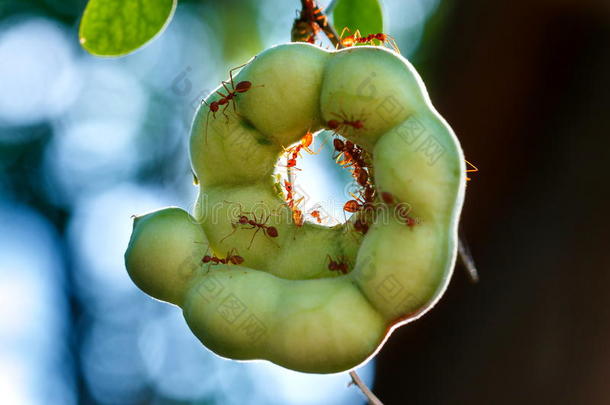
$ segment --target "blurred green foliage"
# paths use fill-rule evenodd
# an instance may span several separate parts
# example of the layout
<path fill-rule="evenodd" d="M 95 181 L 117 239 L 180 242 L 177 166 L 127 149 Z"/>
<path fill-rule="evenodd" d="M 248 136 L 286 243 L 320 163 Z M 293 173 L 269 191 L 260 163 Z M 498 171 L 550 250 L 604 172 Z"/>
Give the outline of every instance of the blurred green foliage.
<path fill-rule="evenodd" d="M 141 47 L 163 31 L 171 19 L 176 6 L 177 0 L 90 0 L 85 10 L 80 24 L 79 39 L 82 46 L 92 54 L 102 56 L 118 56 L 127 54 Z"/>
<path fill-rule="evenodd" d="M 340 35 L 342 31 L 346 26 L 353 34 L 357 29 L 364 35 L 375 33 L 380 33 L 384 31 L 383 16 L 381 5 L 378 0 L 338 0 L 332 11 L 333 24 Z"/>

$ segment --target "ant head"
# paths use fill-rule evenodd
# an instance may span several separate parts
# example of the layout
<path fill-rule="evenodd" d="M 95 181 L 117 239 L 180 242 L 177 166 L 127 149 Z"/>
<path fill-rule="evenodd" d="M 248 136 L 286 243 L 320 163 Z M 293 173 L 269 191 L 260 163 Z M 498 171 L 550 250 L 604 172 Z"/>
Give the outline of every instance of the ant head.
<path fill-rule="evenodd" d="M 354 223 L 354 229 L 358 232 L 362 232 L 360 233 L 365 234 L 368 232 L 369 226 L 368 224 L 367 224 L 363 221 L 359 219 Z"/>
<path fill-rule="evenodd" d="M 341 139 L 335 138 L 333 141 L 333 145 L 336 151 L 340 152 L 344 150 L 345 144 Z M 330 127 L 330 122 L 335 120 L 332 120 L 328 122 Z"/>
<path fill-rule="evenodd" d="M 358 211 L 360 207 L 359 203 L 355 200 L 348 200 L 344 205 L 343 209 L 347 212 L 354 213 Z"/>
<path fill-rule="evenodd" d="M 248 220 L 247 216 L 243 215 L 240 215 L 238 221 L 241 224 L 247 224 L 249 220 Z"/>
<path fill-rule="evenodd" d="M 410 228 L 416 225 L 417 223 L 415 219 L 411 217 L 407 216 L 405 219 L 405 224 Z"/>
<path fill-rule="evenodd" d="M 338 129 L 340 125 L 339 121 L 333 119 L 328 121 L 327 124 L 329 128 L 329 129 L 334 130 Z"/>
<path fill-rule="evenodd" d="M 277 229 L 273 226 L 268 226 L 266 232 L 267 230 L 267 234 L 271 237 L 276 237 L 278 236 L 278 232 Z"/>
<path fill-rule="evenodd" d="M 390 193 L 385 191 L 381 193 L 381 197 L 385 204 L 393 204 L 395 201 L 394 196 Z"/>
<path fill-rule="evenodd" d="M 252 87 L 252 83 L 249 81 L 240 81 L 242 82 L 238 82 L 235 87 L 235 91 L 238 93 L 242 93 L 246 92 Z"/>
<path fill-rule="evenodd" d="M 313 141 L 313 134 L 309 131 L 308 130 L 301 140 L 301 144 L 307 147 L 311 145 Z"/>
<path fill-rule="evenodd" d="M 217 112 L 219 108 L 219 105 L 217 101 L 213 101 L 210 103 L 209 103 L 204 100 L 201 101 L 204 103 L 207 107 L 208 105 L 209 110 L 213 112 Z"/>
<path fill-rule="evenodd" d="M 205 263 L 209 263 L 211 260 L 211 256 L 210 256 L 206 254 L 202 259 L 202 262 Z"/>
<path fill-rule="evenodd" d="M 233 255 L 229 257 L 230 262 L 235 265 L 239 265 L 243 263 L 244 261 L 243 257 L 242 257 L 238 255 Z"/>

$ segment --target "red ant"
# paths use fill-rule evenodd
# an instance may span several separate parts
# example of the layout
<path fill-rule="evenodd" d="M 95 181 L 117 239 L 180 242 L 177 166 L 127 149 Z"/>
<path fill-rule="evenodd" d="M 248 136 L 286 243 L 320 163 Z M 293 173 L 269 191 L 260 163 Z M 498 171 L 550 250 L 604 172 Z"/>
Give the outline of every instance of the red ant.
<path fill-rule="evenodd" d="M 334 150 L 338 153 L 335 158 L 342 167 L 352 167 L 352 175 L 359 186 L 363 187 L 360 198 L 353 195 L 354 199 L 347 201 L 344 205 L 343 209 L 345 212 L 356 213 L 363 209 L 368 210 L 374 208 L 375 190 L 369 179 L 369 173 L 367 169 L 367 164 L 364 157 L 366 152 L 360 147 L 349 140 L 344 141 L 336 137 L 333 141 Z M 369 226 L 365 220 L 358 218 L 353 225 L 355 230 L 364 234 L 368 231 Z M 344 159 L 338 161 L 342 155 Z"/>
<path fill-rule="evenodd" d="M 351 127 L 356 130 L 364 129 L 364 119 L 356 119 L 352 116 L 348 116 L 344 111 L 339 114 L 335 113 L 330 113 L 339 119 L 332 119 L 327 122 L 328 128 L 336 133 L 340 132 L 342 128 Z"/>
<path fill-rule="evenodd" d="M 352 164 L 352 154 L 355 150 L 355 146 L 354 143 L 348 140 L 344 142 L 340 139 L 336 138 L 333 141 L 333 146 L 338 155 L 333 157 L 340 165 L 345 167 Z M 339 160 L 341 156 L 345 157 L 340 163 Z"/>
<path fill-rule="evenodd" d="M 363 209 L 374 209 L 374 203 L 375 191 L 372 185 L 369 184 L 368 183 L 360 197 L 353 194 L 350 195 L 355 199 L 349 200 L 345 203 L 343 208 L 345 212 L 355 213 Z"/>
<path fill-rule="evenodd" d="M 246 212 L 242 211 L 239 215 L 236 221 L 232 222 L 233 231 L 228 235 L 223 238 L 220 242 L 221 243 L 236 232 L 239 226 L 248 226 L 250 227 L 241 229 L 256 229 L 251 239 L 248 249 L 250 249 L 257 233 L 262 230 L 263 234 L 270 238 L 274 238 L 278 237 L 278 232 L 276 227 L 266 225 L 269 219 L 269 215 L 264 221 L 259 220 L 256 215 L 250 212 Z M 249 219 L 248 216 L 243 214 L 252 214 L 254 219 Z"/>
<path fill-rule="evenodd" d="M 349 200 L 344 204 L 343 210 L 347 212 L 354 213 L 355 213 L 366 207 L 368 207 L 370 203 L 364 199 L 360 196 L 356 196 L 350 192 L 351 196 L 355 199 Z M 372 191 L 372 186 L 371 189 Z"/>
<path fill-rule="evenodd" d="M 401 204 L 396 207 L 396 211 L 398 215 L 405 223 L 410 229 L 419 223 L 416 219 L 410 216 L 411 208 L 410 206 L 407 207 L 403 204 Z M 393 194 L 386 192 L 382 192 L 381 197 L 384 202 L 389 205 L 397 204 L 397 201 Z"/>
<path fill-rule="evenodd" d="M 359 184 L 364 185 L 368 179 L 368 173 L 364 174 L 360 172 L 356 172 L 356 170 L 366 168 L 367 164 L 364 158 L 365 151 L 357 145 L 348 140 L 344 142 L 340 139 L 336 138 L 333 141 L 334 148 L 338 155 L 334 157 L 341 166 L 346 167 L 354 166 L 354 170 L 353 175 L 358 181 L 358 177 L 366 175 L 366 180 L 360 180 L 364 182 L 362 184 L 359 180 Z M 343 160 L 339 161 L 340 156 L 344 156 Z"/>
<path fill-rule="evenodd" d="M 303 149 L 310 154 L 316 154 L 319 152 L 315 152 L 309 148 L 313 142 L 313 134 L 308 130 L 297 145 L 287 149 L 284 149 L 287 155 L 287 164 L 286 166 L 290 171 L 291 169 L 302 170 L 296 167 L 297 162 L 297 158 L 301 156 L 300 154 Z"/>
<path fill-rule="evenodd" d="M 369 174 L 366 168 L 367 166 L 363 156 L 364 150 L 349 140 L 344 142 L 336 137 L 333 142 L 335 150 L 339 153 L 336 157 L 337 161 L 342 154 L 344 156 L 343 160 L 337 162 L 344 167 L 352 167 L 352 175 L 360 186 L 364 188 L 363 199 L 354 196 L 355 199 L 347 201 L 344 206 L 344 211 L 353 213 L 357 212 L 364 207 L 372 207 L 375 195 L 374 189 L 369 180 Z"/>
<path fill-rule="evenodd" d="M 361 200 L 360 197 L 356 197 L 355 195 L 351 194 L 354 199 L 352 200 L 348 200 L 344 205 L 343 210 L 347 212 L 354 213 L 358 212 L 364 205 L 364 201 Z"/>
<path fill-rule="evenodd" d="M 466 169 L 466 173 L 474 172 L 478 172 L 479 171 L 478 168 L 468 161 L 466 159 L 465 161 L 468 165 L 472 167 L 472 169 Z M 466 180 L 469 181 L 472 179 L 466 176 Z"/>
<path fill-rule="evenodd" d="M 318 224 L 322 224 L 324 220 L 328 219 L 329 217 L 330 216 L 322 217 L 321 208 L 320 204 L 316 204 L 315 206 L 311 208 L 308 214 L 313 218 L 315 219 Z"/>
<path fill-rule="evenodd" d="M 393 194 L 384 191 L 384 192 L 381 193 L 381 197 L 384 202 L 385 203 L 389 205 L 393 204 L 395 203 L 395 199 L 393 195 Z"/>
<path fill-rule="evenodd" d="M 215 119 L 215 113 L 219 110 L 220 106 L 224 105 L 223 114 L 229 119 L 225 111 L 228 107 L 230 102 L 236 98 L 239 93 L 244 93 L 252 88 L 252 83 L 249 81 L 241 81 L 234 85 L 233 72 L 247 65 L 248 64 L 244 64 L 230 70 L 230 82 L 225 81 L 221 81 L 222 85 L 227 93 L 226 95 L 217 90 L 216 93 L 221 97 L 218 101 L 213 101 L 209 104 L 204 100 L 202 100 L 209 108 Z M 234 101 L 233 105 L 235 112 L 237 112 Z M 226 86 L 230 84 L 231 90 Z M 256 86 L 257 87 L 261 87 L 264 85 Z"/>
<path fill-rule="evenodd" d="M 341 166 L 346 167 L 352 166 L 353 168 L 352 174 L 354 178 L 360 186 L 365 187 L 368 185 L 369 177 L 368 171 L 366 170 L 367 164 L 364 158 L 365 151 L 361 148 L 350 141 L 343 142 L 341 139 L 336 138 L 333 142 L 335 150 L 338 154 L 335 158 Z M 338 159 L 343 155 L 344 159 L 339 162 Z"/>
<path fill-rule="evenodd" d="M 229 70 L 230 78 L 230 82 L 224 81 L 220 81 L 227 94 L 217 91 L 216 92 L 221 98 L 208 104 L 205 99 L 201 101 L 209 108 L 208 116 L 206 120 L 206 137 L 207 135 L 207 129 L 209 121 L 209 113 L 211 112 L 215 120 L 215 115 L 219 110 L 221 105 L 225 107 L 221 111 L 228 121 L 229 118 L 225 110 L 229 107 L 230 102 L 233 101 L 233 107 L 236 114 L 237 112 L 235 100 L 239 94 L 244 93 L 255 87 L 264 87 L 264 85 L 254 86 L 253 87 L 251 81 L 241 81 L 236 84 L 234 83 L 233 74 L 234 71 L 247 65 L 247 63 Z M 229 84 L 231 88 L 227 87 Z"/>
<path fill-rule="evenodd" d="M 329 270 L 333 271 L 337 271 L 341 273 L 342 274 L 347 274 L 349 270 L 348 266 L 350 265 L 348 263 L 343 256 L 339 257 L 336 261 L 332 259 L 331 255 L 326 254 L 329 261 L 328 268 Z"/>
<path fill-rule="evenodd" d="M 365 187 L 368 185 L 369 176 L 367 170 L 364 168 L 360 166 L 354 166 L 353 173 L 352 173 L 357 182 L 360 186 Z"/>
<path fill-rule="evenodd" d="M 343 46 L 348 47 L 358 44 L 367 44 L 376 45 L 375 40 L 379 41 L 382 45 L 387 43 L 398 53 L 400 53 L 398 47 L 394 38 L 388 35 L 383 33 L 371 34 L 364 36 L 362 36 L 359 30 L 356 30 L 354 34 L 343 38 L 345 31 L 350 32 L 349 27 L 345 27 L 342 32 L 340 36 L 340 41 Z"/>
<path fill-rule="evenodd" d="M 293 219 L 295 223 L 299 227 L 303 225 L 303 215 L 301 211 L 297 206 L 303 201 L 304 197 L 302 197 L 295 201 L 294 199 L 293 188 L 292 183 L 284 179 L 284 187 L 286 190 L 287 195 L 286 196 L 286 201 L 289 208 L 291 208 L 292 212 Z"/>
<path fill-rule="evenodd" d="M 226 258 L 219 258 L 214 255 L 210 255 L 206 254 L 202 259 L 202 263 L 208 263 L 216 265 L 219 264 L 228 264 L 239 265 L 243 263 L 244 261 L 243 257 L 239 256 L 236 249 L 231 249 L 227 254 Z M 235 254 L 232 253 L 235 252 Z"/>

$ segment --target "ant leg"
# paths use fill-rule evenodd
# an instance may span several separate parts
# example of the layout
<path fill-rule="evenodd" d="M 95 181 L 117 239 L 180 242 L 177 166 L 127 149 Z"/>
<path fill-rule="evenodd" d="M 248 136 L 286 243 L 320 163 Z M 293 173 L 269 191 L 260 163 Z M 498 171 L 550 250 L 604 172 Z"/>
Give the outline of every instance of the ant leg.
<path fill-rule="evenodd" d="M 210 110 L 209 109 L 206 119 L 206 125 L 205 140 L 206 146 L 208 141 L 208 136 L 209 120 L 209 116 L 212 111 Z M 215 112 L 213 115 L 213 116 L 215 120 Z"/>
<path fill-rule="evenodd" d="M 345 153 L 341 151 L 340 153 L 339 151 L 337 155 L 332 157 L 334 161 L 335 160 L 338 163 L 339 158 Z"/>
<path fill-rule="evenodd" d="M 248 251 L 250 249 L 253 243 L 255 237 L 258 232 L 260 231 L 261 227 L 255 227 L 257 228 L 252 237 L 250 243 L 248 247 Z"/>
<path fill-rule="evenodd" d="M 236 248 L 235 247 L 233 248 L 227 252 L 227 254 L 226 258 L 228 259 L 233 256 L 236 255 L 238 255 L 238 252 Z"/>
<path fill-rule="evenodd" d="M 229 106 L 230 102 L 228 102 L 223 108 L 222 112 L 226 119 L 227 124 L 229 120 L 229 116 L 226 112 L 226 110 Z M 234 103 L 234 100 L 233 101 Z"/>
<path fill-rule="evenodd" d="M 234 89 L 232 81 L 231 83 L 225 81 L 221 81 L 221 83 L 224 88 L 227 92 L 229 94 L 230 94 L 234 93 Z M 233 89 L 230 89 L 226 86 L 229 84 L 230 84 L 232 88 Z"/>
<path fill-rule="evenodd" d="M 465 161 L 468 165 L 472 167 L 472 169 L 466 169 L 466 173 L 474 172 L 478 172 L 479 171 L 478 168 L 468 161 L 466 159 Z M 471 180 L 470 177 L 466 176 L 466 180 L 469 181 Z"/>
<path fill-rule="evenodd" d="M 249 62 L 246 63 L 241 65 L 234 68 L 230 69 L 229 73 L 230 75 L 230 79 L 231 85 L 234 89 L 234 84 L 233 73 L 234 71 L 243 67 L 247 65 L 248 65 Z"/>
<path fill-rule="evenodd" d="M 314 154 L 319 154 L 322 150 L 328 141 L 328 138 L 326 138 L 322 143 L 318 149 L 318 150 L 314 152 L 314 151 L 307 147 L 304 148 L 309 152 L 307 153 Z"/>
<path fill-rule="evenodd" d="M 363 201 L 359 198 L 361 197 L 357 196 L 350 192 L 350 194 L 354 199 L 355 200 L 358 202 L 363 203 Z"/>
<path fill-rule="evenodd" d="M 394 50 L 399 54 L 400 54 L 400 50 L 399 49 L 396 41 L 394 37 L 387 35 L 388 41 Z"/>
<path fill-rule="evenodd" d="M 339 38 L 342 39 L 346 31 L 349 33 L 351 33 L 350 29 L 346 26 L 347 27 L 344 27 L 340 34 Z"/>
<path fill-rule="evenodd" d="M 238 112 L 237 109 L 236 104 L 237 106 L 237 97 L 233 98 L 233 107 L 235 114 L 241 117 Z"/>
<path fill-rule="evenodd" d="M 229 237 L 233 235 L 237 230 L 238 228 L 236 224 L 234 223 L 230 224 L 232 225 L 233 231 L 229 234 L 219 241 L 219 243 L 221 243 Z"/>
<path fill-rule="evenodd" d="M 266 229 L 263 229 L 263 232 L 264 234 L 270 242 L 278 248 L 279 248 L 279 245 L 274 241 L 272 239 L 268 234 Z"/>
<path fill-rule="evenodd" d="M 303 170 L 295 166 L 286 166 L 278 165 L 279 167 L 283 167 L 287 168 L 289 173 L 292 173 L 292 170 L 302 171 Z"/>
<path fill-rule="evenodd" d="M 233 204 L 237 204 L 240 210 L 240 213 L 243 214 L 252 214 L 252 212 L 244 211 L 242 204 L 238 202 L 232 202 L 227 200 L 223 200 L 224 203 Z"/>

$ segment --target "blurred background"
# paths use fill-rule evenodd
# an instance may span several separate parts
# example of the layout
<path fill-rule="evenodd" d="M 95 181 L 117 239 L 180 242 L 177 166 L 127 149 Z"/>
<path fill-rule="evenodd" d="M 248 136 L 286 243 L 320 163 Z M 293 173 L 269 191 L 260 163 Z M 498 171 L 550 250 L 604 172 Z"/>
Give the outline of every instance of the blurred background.
<path fill-rule="evenodd" d="M 273 0 L 180 1 L 175 17 L 165 33 L 140 51 L 120 59 L 94 58 L 79 47 L 76 28 L 86 0 L 0 0 L 0 403 L 7 404 L 356 404 L 365 402 L 346 375 L 320 376 L 291 372 L 268 363 L 236 363 L 219 358 L 200 345 L 188 329 L 178 309 L 151 299 L 129 282 L 122 260 L 131 229 L 131 215 L 171 204 L 189 209 L 195 196 L 185 143 L 192 115 L 201 98 L 227 76 L 227 71 L 269 46 L 288 41 L 299 1 Z M 387 30 L 423 76 L 436 107 L 457 132 L 468 159 L 481 170 L 471 175 L 461 227 L 480 269 L 481 283 L 472 286 L 459 265 L 445 298 L 426 317 L 397 330 L 374 360 L 358 372 L 386 404 L 610 404 L 610 267 L 608 216 L 610 182 L 605 168 L 610 158 L 610 5 L 607 0 L 540 0 L 520 1 L 384 0 Z M 341 200 L 349 174 L 336 172 L 320 185 L 319 174 L 336 169 L 331 159 L 307 156 L 299 182 L 312 201 Z"/>

